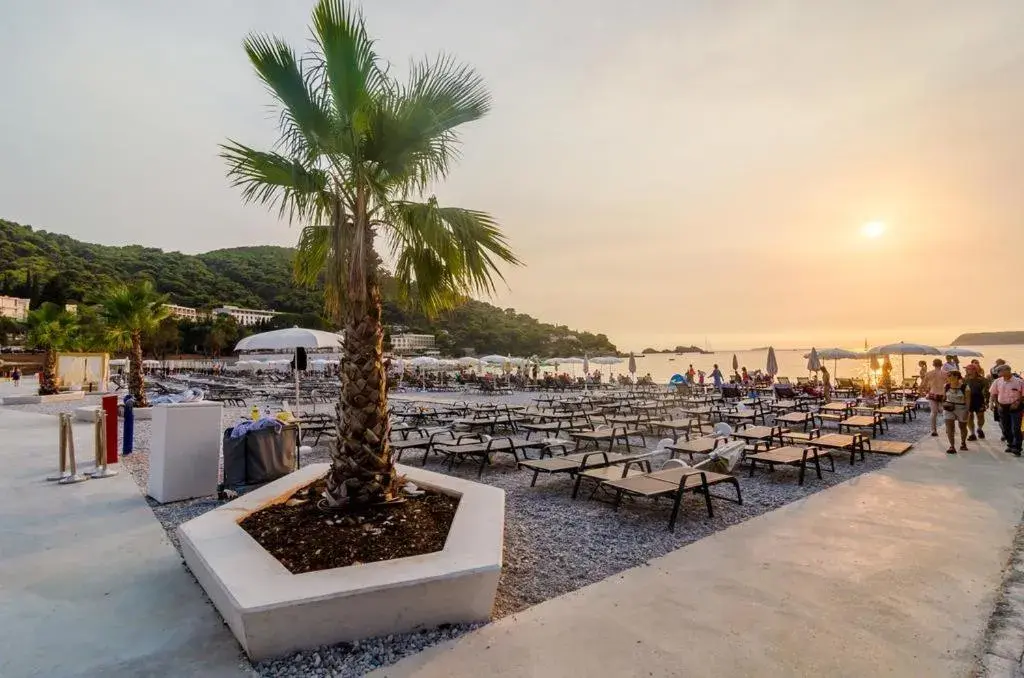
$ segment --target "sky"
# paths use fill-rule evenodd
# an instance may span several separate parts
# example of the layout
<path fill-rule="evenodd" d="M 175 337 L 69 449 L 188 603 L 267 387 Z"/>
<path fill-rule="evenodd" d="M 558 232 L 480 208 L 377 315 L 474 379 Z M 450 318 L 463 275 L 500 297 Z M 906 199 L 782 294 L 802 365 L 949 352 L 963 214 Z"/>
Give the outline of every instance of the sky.
<path fill-rule="evenodd" d="M 433 188 L 440 202 L 492 212 L 526 266 L 508 271 L 493 303 L 578 329 L 605 333 L 624 350 L 707 342 L 714 348 L 879 344 L 902 340 L 946 344 L 963 331 L 1020 329 L 1021 285 L 999 287 L 992 262 L 1024 252 L 1021 189 L 1024 163 L 1024 4 L 1018 0 L 773 0 L 697 1 L 521 0 L 371 0 L 363 5 L 380 54 L 401 74 L 410 58 L 445 51 L 478 68 L 493 94 L 493 113 L 465 129 L 461 161 L 446 182 Z M 294 244 L 299 231 L 260 207 L 245 206 L 227 181 L 216 145 L 229 137 L 260 148 L 276 140 L 271 102 L 246 61 L 240 42 L 251 31 L 276 33 L 299 47 L 307 41 L 310 0 L 0 0 L 0 216 L 95 243 L 148 245 L 187 252 L 256 244 Z M 871 221 L 885 224 L 878 238 L 862 232 Z"/>

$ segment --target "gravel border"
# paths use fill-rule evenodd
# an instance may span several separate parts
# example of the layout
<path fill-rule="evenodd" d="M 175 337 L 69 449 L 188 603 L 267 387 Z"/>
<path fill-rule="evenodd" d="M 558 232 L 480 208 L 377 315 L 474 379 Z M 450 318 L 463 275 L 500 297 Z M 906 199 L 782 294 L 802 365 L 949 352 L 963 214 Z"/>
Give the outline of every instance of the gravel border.
<path fill-rule="evenodd" d="M 803 487 L 796 485 L 796 469 L 781 466 L 773 474 L 759 469 L 751 479 L 745 466 L 740 474 L 744 505 L 715 501 L 715 518 L 707 519 L 702 498 L 689 494 L 684 501 L 675 533 L 667 531 L 668 502 L 624 501 L 618 513 L 603 501 L 585 499 L 588 488 L 577 501 L 571 498 L 572 484 L 566 476 L 540 477 L 535 487 L 529 487 L 531 474 L 515 469 L 509 455 L 500 455 L 479 481 L 506 490 L 506 512 L 504 562 L 494 609 L 495 620 L 634 567 L 728 527 L 887 465 L 893 457 L 869 453 L 865 462 L 850 467 L 847 456 L 836 455 L 836 473 L 830 473 L 826 462 L 820 482 L 811 471 Z M 321 676 L 336 678 L 363 675 L 441 642 L 454 639 L 480 625 L 452 625 L 417 633 L 396 635 L 328 646 L 250 665 L 259 676 Z M 146 498 L 176 548 L 180 549 L 174 530 L 180 524 L 222 504 L 214 496 L 161 505 Z M 122 465 L 144 493 L 148 474 L 149 422 L 135 422 L 135 453 L 122 459 Z M 907 424 L 894 423 L 886 439 L 917 440 L 928 432 L 928 419 L 925 413 Z M 326 439 L 302 459 L 304 464 L 330 460 L 330 439 Z M 450 474 L 476 481 L 476 466 L 469 464 L 456 467 Z M 225 408 L 223 418 L 225 428 L 246 412 L 246 408 Z M 57 403 L 47 406 L 14 406 L 33 411 L 74 409 Z M 448 473 L 435 454 L 427 463 L 427 469 Z M 422 452 L 403 455 L 403 464 L 420 465 Z M 658 439 L 647 438 L 647 448 L 653 448 Z M 728 497 L 731 488 L 721 489 Z"/>
<path fill-rule="evenodd" d="M 1024 516 L 1018 526 L 1011 553 L 995 607 L 986 631 L 985 648 L 978 661 L 977 675 L 989 678 L 1021 678 L 1024 674 Z"/>

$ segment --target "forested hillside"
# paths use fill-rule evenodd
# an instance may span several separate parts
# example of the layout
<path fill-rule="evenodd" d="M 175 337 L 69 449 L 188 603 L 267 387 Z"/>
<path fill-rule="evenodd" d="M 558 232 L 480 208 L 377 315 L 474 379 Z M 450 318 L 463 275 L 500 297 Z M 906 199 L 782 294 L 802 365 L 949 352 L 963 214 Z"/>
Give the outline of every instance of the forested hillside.
<path fill-rule="evenodd" d="M 273 246 L 241 247 L 190 255 L 133 245 L 118 247 L 92 244 L 0 219 L 0 294 L 31 298 L 33 309 L 44 301 L 92 304 L 111 283 L 143 276 L 153 279 L 159 291 L 169 295 L 173 303 L 204 309 L 226 304 L 308 315 L 322 313 L 322 290 L 295 286 L 292 277 L 293 249 Z M 571 331 L 566 327 L 541 322 L 527 315 L 470 299 L 453 311 L 432 320 L 401 306 L 394 299 L 384 271 L 385 321 L 395 331 L 436 333 L 440 349 L 454 354 L 467 347 L 478 352 L 543 356 L 615 352 L 615 348 L 605 335 Z"/>

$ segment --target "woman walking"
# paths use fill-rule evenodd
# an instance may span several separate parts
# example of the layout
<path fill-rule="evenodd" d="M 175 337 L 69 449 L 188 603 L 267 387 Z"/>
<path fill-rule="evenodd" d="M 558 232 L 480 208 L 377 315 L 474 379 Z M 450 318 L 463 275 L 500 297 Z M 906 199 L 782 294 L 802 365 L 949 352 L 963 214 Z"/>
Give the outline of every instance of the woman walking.
<path fill-rule="evenodd" d="M 983 428 L 985 423 L 985 413 L 989 405 L 991 381 L 986 377 L 982 368 L 975 360 L 967 366 L 967 376 L 965 384 L 969 390 L 970 398 L 968 405 L 968 428 L 969 432 L 968 441 L 973 441 L 986 438 Z"/>
<path fill-rule="evenodd" d="M 713 385 L 716 390 L 720 390 L 722 387 L 724 378 L 718 364 L 714 364 L 713 369 L 710 375 L 713 381 Z"/>
<path fill-rule="evenodd" d="M 969 387 L 967 387 L 959 371 L 954 370 L 947 373 L 947 379 L 942 406 L 947 437 L 949 444 L 946 454 L 956 454 L 955 439 L 956 428 L 959 428 L 960 438 L 960 450 L 966 452 L 968 410 L 971 396 Z"/>
<path fill-rule="evenodd" d="M 931 436 L 938 437 L 937 426 L 939 414 L 942 410 L 941 405 L 944 399 L 947 381 L 947 375 L 942 370 L 943 363 L 941 359 L 935 358 L 933 362 L 934 369 L 925 373 L 921 381 L 920 387 L 929 402 L 930 412 Z"/>

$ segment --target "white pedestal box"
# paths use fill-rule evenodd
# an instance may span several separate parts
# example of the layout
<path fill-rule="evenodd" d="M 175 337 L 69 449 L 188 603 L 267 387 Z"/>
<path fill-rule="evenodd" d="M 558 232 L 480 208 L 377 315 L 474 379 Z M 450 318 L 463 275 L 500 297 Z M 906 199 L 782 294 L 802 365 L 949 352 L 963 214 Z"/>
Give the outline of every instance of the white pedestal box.
<path fill-rule="evenodd" d="M 163 503 L 216 494 L 219 477 L 219 460 L 222 432 L 221 416 L 222 404 L 214 402 L 162 404 L 152 407 L 152 430 L 147 494 L 158 502 Z"/>

